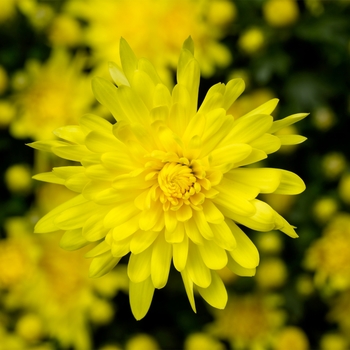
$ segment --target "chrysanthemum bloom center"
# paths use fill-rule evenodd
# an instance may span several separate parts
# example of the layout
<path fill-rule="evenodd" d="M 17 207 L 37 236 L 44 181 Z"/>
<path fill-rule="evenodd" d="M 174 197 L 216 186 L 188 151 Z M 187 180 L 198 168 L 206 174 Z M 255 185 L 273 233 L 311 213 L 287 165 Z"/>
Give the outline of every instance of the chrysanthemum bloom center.
<path fill-rule="evenodd" d="M 164 204 L 168 201 L 175 207 L 179 205 L 179 199 L 181 199 L 187 204 L 189 197 L 194 194 L 199 192 L 201 187 L 196 181 L 196 177 L 193 173 L 192 169 L 189 166 L 173 162 L 171 163 L 167 163 L 160 172 L 158 176 L 158 182 L 163 192 L 160 198 L 161 202 Z"/>

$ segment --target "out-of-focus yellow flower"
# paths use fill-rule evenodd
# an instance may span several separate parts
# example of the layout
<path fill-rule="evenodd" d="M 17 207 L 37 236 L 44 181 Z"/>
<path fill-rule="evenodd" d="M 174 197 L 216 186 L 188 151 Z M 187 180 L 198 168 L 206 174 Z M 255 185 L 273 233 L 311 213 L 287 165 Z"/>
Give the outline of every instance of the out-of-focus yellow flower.
<path fill-rule="evenodd" d="M 307 274 L 302 274 L 300 275 L 299 275 L 296 281 L 296 289 L 301 296 L 309 297 L 315 290 L 314 283 L 312 276 L 311 276 Z"/>
<path fill-rule="evenodd" d="M 268 349 L 272 344 L 273 337 L 285 322 L 285 314 L 281 307 L 281 298 L 273 296 L 260 296 L 252 294 L 247 294 L 243 296 L 231 296 L 230 300 L 225 310 L 221 311 L 213 309 L 215 321 L 207 326 L 208 333 L 228 341 L 233 349 Z"/>
<path fill-rule="evenodd" d="M 328 179 L 333 180 L 337 179 L 345 169 L 347 165 L 346 159 L 344 155 L 342 153 L 336 152 L 330 152 L 323 157 L 322 162 L 322 166 L 324 174 Z"/>
<path fill-rule="evenodd" d="M 333 127 L 336 122 L 336 117 L 333 111 L 328 107 L 321 107 L 317 109 L 312 113 L 311 121 L 313 122 L 313 123 L 319 130 L 326 131 Z"/>
<path fill-rule="evenodd" d="M 246 53 L 250 55 L 252 55 L 256 53 L 261 50 L 262 47 L 264 46 L 265 40 L 264 34 L 260 28 L 254 27 L 243 32 L 240 37 L 238 41 L 238 45 L 241 50 Z"/>
<path fill-rule="evenodd" d="M 350 287 L 350 215 L 345 213 L 338 213 L 322 232 L 322 237 L 314 241 L 306 252 L 305 265 L 308 269 L 315 271 L 315 282 L 316 286 L 323 288 L 328 291 L 333 292 L 331 291 L 343 290 Z"/>
<path fill-rule="evenodd" d="M 236 119 L 248 113 L 252 108 L 256 108 L 265 103 L 275 98 L 273 92 L 265 88 L 260 89 L 256 89 L 249 93 L 242 96 L 228 109 L 228 113 L 229 113 Z"/>
<path fill-rule="evenodd" d="M 228 0 L 211 0 L 208 4 L 208 9 L 206 15 L 206 20 L 214 26 L 219 28 L 229 24 L 235 19 L 237 14 L 237 10 L 235 5 L 232 1 Z"/>
<path fill-rule="evenodd" d="M 95 287 L 96 281 L 88 279 L 88 261 L 83 259 L 82 252 L 69 253 L 59 248 L 57 242 L 58 236 L 54 235 L 41 239 L 32 235 L 31 226 L 25 218 L 14 218 L 7 221 L 5 228 L 9 238 L 1 242 L 0 252 L 5 253 L 0 255 L 0 288 L 7 291 L 2 300 L 5 310 L 16 310 L 19 315 L 23 314 L 17 322 L 16 332 L 29 343 L 45 338 L 56 339 L 63 348 L 73 347 L 77 349 L 85 350 L 91 348 L 91 335 L 89 329 L 89 321 L 98 325 L 108 321 L 113 317 L 113 311 L 108 300 L 100 296 Z M 121 281 L 120 285 L 125 286 L 126 272 L 124 268 L 124 274 L 112 273 L 115 279 Z M 109 295 L 114 296 L 120 286 L 114 283 L 110 287 L 114 291 Z M 104 283 L 102 278 L 99 283 Z M 22 348 L 29 348 L 27 345 Z"/>
<path fill-rule="evenodd" d="M 130 339 L 127 342 L 125 346 L 125 350 L 160 350 L 160 348 L 156 340 L 151 336 L 147 334 L 138 334 L 134 336 Z"/>
<path fill-rule="evenodd" d="M 231 1 L 217 0 L 171 0 L 167 1 L 159 0 L 139 0 L 133 1 L 125 0 L 107 1 L 87 0 L 82 1 L 75 0 L 67 2 L 67 12 L 82 18 L 88 22 L 88 26 L 86 30 L 86 44 L 90 45 L 98 62 L 116 61 L 119 57 L 119 43 L 120 37 L 124 37 L 134 49 L 137 56 L 146 57 L 151 60 L 164 81 L 171 81 L 169 72 L 169 68 L 176 69 L 178 54 L 184 40 L 190 35 L 198 43 L 196 52 L 203 76 L 209 76 L 214 73 L 216 67 L 225 67 L 231 62 L 231 56 L 227 48 L 219 42 L 226 32 L 226 27 L 235 17 L 235 6 Z"/>
<path fill-rule="evenodd" d="M 288 326 L 283 329 L 276 338 L 276 340 L 274 343 L 273 350 L 307 350 L 310 348 L 308 339 L 304 331 L 298 327 Z"/>
<path fill-rule="evenodd" d="M 24 339 L 30 343 L 36 342 L 42 338 L 43 334 L 43 326 L 42 321 L 38 315 L 33 313 L 27 313 L 20 317 L 16 324 L 16 333 L 22 337 Z"/>
<path fill-rule="evenodd" d="M 333 198 L 329 197 L 324 197 L 320 198 L 314 203 L 313 208 L 313 214 L 317 222 L 321 222 L 323 224 L 330 220 L 334 215 L 337 211 L 339 206 L 338 205 L 337 201 Z"/>
<path fill-rule="evenodd" d="M 350 340 L 350 320 L 349 316 L 350 312 L 350 290 L 348 289 L 340 294 L 334 299 L 331 301 L 331 305 L 330 310 L 327 316 L 327 320 L 332 323 L 337 323 L 341 332 L 346 336 L 347 343 L 349 344 Z M 339 342 L 339 338 L 338 340 L 335 342 Z"/>
<path fill-rule="evenodd" d="M 1 5 L 0 18 L 0 23 L 3 23 L 15 16 L 16 12 L 16 8 L 18 0 L 4 0 L 6 1 L 2 1 Z"/>
<path fill-rule="evenodd" d="M 8 86 L 8 76 L 6 71 L 3 66 L 0 65 L 0 95 L 4 93 Z"/>
<path fill-rule="evenodd" d="M 277 231 L 272 231 L 264 233 L 264 235 L 259 235 L 256 242 L 259 250 L 263 253 L 268 254 L 275 254 L 280 253 L 283 247 L 283 243 L 280 236 Z"/>
<path fill-rule="evenodd" d="M 261 263 L 257 272 L 256 277 L 256 281 L 259 287 L 263 289 L 269 289 L 278 288 L 284 285 L 288 275 L 288 272 L 285 263 L 279 258 L 273 257 L 265 258 Z"/>
<path fill-rule="evenodd" d="M 225 348 L 224 344 L 210 335 L 206 333 L 198 333 L 200 332 L 191 334 L 186 338 L 184 346 L 184 350 L 224 350 Z"/>
<path fill-rule="evenodd" d="M 75 46 L 81 42 L 82 38 L 82 29 L 78 21 L 74 18 L 66 14 L 59 14 L 54 18 L 47 31 L 48 38 L 50 42 L 53 46 L 66 46 L 70 47 Z"/>
<path fill-rule="evenodd" d="M 252 229 L 264 232 L 277 229 L 296 239 L 297 235 L 292 226 L 266 203 L 257 199 L 258 193 L 273 193 L 288 195 L 301 193 L 305 188 L 304 182 L 294 173 L 281 169 L 243 167 L 261 160 L 279 149 L 281 145 L 292 140 L 275 136 L 277 131 L 305 118 L 307 114 L 299 113 L 274 122 L 271 114 L 278 101 L 273 99 L 236 120 L 226 112 L 245 88 L 241 79 L 214 85 L 208 92 L 199 110 L 197 106 L 200 73 L 198 64 L 194 57 L 194 43 L 189 37 L 185 42 L 180 54 L 177 75 L 178 84 L 170 91 L 161 81 L 151 63 L 145 59 L 138 60 L 124 38 L 120 43 L 122 68 L 110 63 L 110 71 L 116 85 L 102 78 L 94 78 L 93 87 L 96 98 L 109 109 L 118 122 L 113 124 L 95 115 L 82 116 L 78 125 L 59 128 L 54 132 L 61 140 L 38 141 L 31 144 L 33 148 L 54 153 L 62 158 L 78 162 L 80 166 L 63 166 L 35 176 L 39 180 L 63 185 L 77 193 L 76 197 L 56 208 L 39 220 L 35 227 L 35 232 L 42 233 L 65 229 L 62 246 L 70 250 L 99 242 L 86 256 L 94 258 L 90 266 L 90 276 L 97 277 L 106 274 L 129 252 L 128 273 L 130 280 L 130 305 L 136 319 L 142 319 L 148 311 L 155 291 L 167 285 L 171 263 L 181 275 L 192 309 L 196 311 L 194 295 L 195 289 L 211 305 L 220 309 L 225 307 L 227 296 L 225 287 L 216 271 L 228 266 L 235 274 L 252 277 L 259 262 L 259 254 L 255 246 L 237 224 L 242 224 Z"/>
<path fill-rule="evenodd" d="M 322 3 L 322 0 L 305 0 L 305 4 L 308 9 L 313 16 L 317 16 L 321 15 L 324 11 L 324 7 Z"/>
<path fill-rule="evenodd" d="M 35 29 L 40 30 L 46 28 L 51 21 L 54 17 L 55 13 L 53 8 L 50 3 L 51 2 L 44 3 L 37 0 L 18 0 L 18 7 L 21 12 L 26 16 L 31 24 Z"/>
<path fill-rule="evenodd" d="M 5 128 L 11 123 L 14 118 L 16 113 L 16 109 L 15 108 L 11 102 L 7 100 L 0 100 L 0 128 Z"/>
<path fill-rule="evenodd" d="M 340 197 L 344 203 L 349 204 L 350 204 L 350 173 L 345 173 L 341 178 L 339 182 L 338 188 L 338 192 Z"/>
<path fill-rule="evenodd" d="M 30 60 L 27 64 L 25 73 L 23 76 L 23 89 L 17 92 L 13 97 L 18 110 L 18 116 L 12 123 L 10 129 L 13 136 L 19 138 L 29 137 L 35 140 L 52 138 L 52 130 L 63 125 L 72 124 L 76 123 L 82 114 L 87 113 L 91 106 L 94 100 L 88 76 L 82 72 L 84 63 L 83 57 L 79 56 L 72 58 L 66 51 L 62 50 L 56 49 L 45 64 Z"/>
<path fill-rule="evenodd" d="M 268 24 L 274 27 L 283 27 L 288 26 L 296 22 L 299 16 L 299 10 L 297 2 L 294 0 L 267 0 L 263 5 L 263 13 L 264 17 Z"/>
<path fill-rule="evenodd" d="M 323 350 L 348 350 L 349 348 L 349 340 L 345 338 L 342 334 L 336 333 L 327 333 L 322 336 L 320 343 L 320 349 Z"/>
<path fill-rule="evenodd" d="M 28 165 L 20 164 L 10 166 L 5 173 L 5 182 L 7 187 L 11 192 L 20 193 L 24 193 L 24 194 L 29 192 L 32 186 L 31 170 Z"/>

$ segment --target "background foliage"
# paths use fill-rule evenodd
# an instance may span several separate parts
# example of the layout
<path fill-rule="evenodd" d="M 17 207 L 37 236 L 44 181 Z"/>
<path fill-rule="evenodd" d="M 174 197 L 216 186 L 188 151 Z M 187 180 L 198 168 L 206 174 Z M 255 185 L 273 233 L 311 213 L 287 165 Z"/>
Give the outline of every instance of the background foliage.
<path fill-rule="evenodd" d="M 350 149 L 349 145 L 350 87 L 350 2 L 345 0 L 322 1 L 318 0 L 212 0 L 217 6 L 205 13 L 212 25 L 221 29 L 214 40 L 221 43 L 233 59 L 222 64 L 211 63 L 211 71 L 202 79 L 200 90 L 202 98 L 209 87 L 219 81 L 226 82 L 233 77 L 243 77 L 247 89 L 231 111 L 239 115 L 274 97 L 280 100 L 275 119 L 299 112 L 310 112 L 310 116 L 298 125 L 298 132 L 309 139 L 297 148 L 286 148 L 266 161 L 267 165 L 290 170 L 302 176 L 308 189 L 297 198 L 269 197 L 268 202 L 298 228 L 299 239 L 293 240 L 279 232 L 249 234 L 261 253 L 261 264 L 254 278 L 229 278 L 225 273 L 230 302 L 225 311 L 215 312 L 198 297 L 197 315 L 192 312 L 178 274 L 172 272 L 167 287 L 157 292 L 147 318 L 137 322 L 133 319 L 129 307 L 125 274 L 122 265 L 110 279 L 89 281 L 83 256 L 73 253 L 63 253 L 51 247 L 56 237 L 33 236 L 32 228 L 36 220 L 57 202 L 69 195 L 58 188 L 47 188 L 30 180 L 31 175 L 59 164 L 58 160 L 39 155 L 24 144 L 65 123 L 74 123 L 80 115 L 94 110 L 110 117 L 93 99 L 89 86 L 91 75 L 106 74 L 108 60 L 102 63 L 95 58 L 94 40 L 85 39 L 93 19 L 76 15 L 70 8 L 75 1 L 5 0 L 0 18 L 0 114 L 1 190 L 0 215 L 1 230 L 0 253 L 0 349 L 182 349 L 310 349 L 338 350 L 350 348 L 350 324 L 348 317 L 350 310 Z M 170 63 L 167 72 L 167 78 L 172 79 L 174 73 Z M 169 36 L 177 33 L 176 29 L 169 24 Z M 98 2 L 101 8 L 112 0 Z M 53 299 L 60 307 L 49 307 Z M 93 1 L 87 1 L 84 6 L 92 6 Z M 135 3 L 135 14 L 141 5 Z M 43 119 L 46 112 L 50 120 Z M 198 3 L 190 0 L 181 3 Z"/>

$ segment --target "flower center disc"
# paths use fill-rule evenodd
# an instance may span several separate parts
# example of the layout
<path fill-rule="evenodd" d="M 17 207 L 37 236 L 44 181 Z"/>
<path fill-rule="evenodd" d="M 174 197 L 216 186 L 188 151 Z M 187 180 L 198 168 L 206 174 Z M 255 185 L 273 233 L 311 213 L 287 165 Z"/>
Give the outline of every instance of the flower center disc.
<path fill-rule="evenodd" d="M 177 209 L 173 207 L 179 207 L 184 203 L 182 202 L 187 202 L 188 198 L 193 195 L 200 190 L 200 185 L 196 182 L 197 180 L 191 168 L 185 165 L 173 162 L 164 165 L 158 176 L 158 181 L 159 185 L 163 192 L 163 194 L 160 199 L 162 203 L 166 203 L 167 200 L 171 203 L 172 209 Z"/>

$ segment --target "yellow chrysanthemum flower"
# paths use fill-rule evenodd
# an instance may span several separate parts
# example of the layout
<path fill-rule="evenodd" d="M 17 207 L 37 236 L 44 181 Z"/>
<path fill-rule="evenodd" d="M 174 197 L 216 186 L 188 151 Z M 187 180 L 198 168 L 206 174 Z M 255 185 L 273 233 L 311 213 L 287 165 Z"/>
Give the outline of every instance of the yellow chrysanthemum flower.
<path fill-rule="evenodd" d="M 215 72 L 216 67 L 226 67 L 231 61 L 231 55 L 228 49 L 218 41 L 227 33 L 227 28 L 235 18 L 237 10 L 233 2 L 228 0 L 141 0 L 131 1 L 125 0 L 107 1 L 85 0 L 68 1 L 64 8 L 66 12 L 86 21 L 87 25 L 85 32 L 85 43 L 91 47 L 95 60 L 99 63 L 112 60 L 119 56 L 119 37 L 123 37 L 130 43 L 138 57 L 146 57 L 152 61 L 161 77 L 170 79 L 169 68 L 176 68 L 178 53 L 189 32 L 198 44 L 197 53 L 203 75 L 210 76 Z"/>
<path fill-rule="evenodd" d="M 13 80 L 13 86 L 17 91 L 12 97 L 14 104 L 17 108 L 17 117 L 11 122 L 10 129 L 12 135 L 17 138 L 23 138 L 28 137 L 35 140 L 52 138 L 52 130 L 66 124 L 73 124 L 77 122 L 81 115 L 91 109 L 94 98 L 91 92 L 90 80 L 89 76 L 83 73 L 85 59 L 80 55 L 73 57 L 65 50 L 61 49 L 55 49 L 47 61 L 42 64 L 33 60 L 27 62 L 25 70 L 16 74 Z"/>
<path fill-rule="evenodd" d="M 191 306 L 195 311 L 194 288 L 211 306 L 224 309 L 227 299 L 226 289 L 215 271 L 227 266 L 237 275 L 252 276 L 259 261 L 258 250 L 237 224 L 241 224 L 258 231 L 280 230 L 292 237 L 297 237 L 293 227 L 267 204 L 257 199 L 258 193 L 298 194 L 306 188 L 303 182 L 295 173 L 284 170 L 268 168 L 246 168 L 242 166 L 255 163 L 278 150 L 283 143 L 291 144 L 305 141 L 304 137 L 296 135 L 280 138 L 274 135 L 277 131 L 304 118 L 308 114 L 297 114 L 274 122 L 270 114 L 278 102 L 275 98 L 236 120 L 226 112 L 243 90 L 245 85 L 241 79 L 233 79 L 226 85 L 219 83 L 210 88 L 198 111 L 197 103 L 200 74 L 198 64 L 193 55 L 193 41 L 189 38 L 185 42 L 179 58 L 177 74 L 178 83 L 171 92 L 161 81 L 151 63 L 145 59 L 138 60 L 124 39 L 120 41 L 122 69 L 114 63 L 109 64 L 111 75 L 117 86 L 101 78 L 94 78 L 92 86 L 97 100 L 109 109 L 118 122 L 113 124 L 95 115 L 87 115 L 81 118 L 79 126 L 69 126 L 57 129 L 55 133 L 61 140 L 38 141 L 31 144 L 33 148 L 52 152 L 62 158 L 77 162 L 81 165 L 54 168 L 52 172 L 35 175 L 37 180 L 61 184 L 78 193 L 76 197 L 53 210 L 38 222 L 35 229 L 37 233 L 65 230 L 61 243 L 64 248 L 75 249 L 96 241 L 95 246 L 86 256 L 94 258 L 90 267 L 90 276 L 97 277 L 109 272 L 129 252 L 128 274 L 130 279 L 130 300 L 132 311 L 137 319 L 144 317 L 150 306 L 155 288 L 163 288 L 167 282 L 171 261 L 181 274 Z"/>

